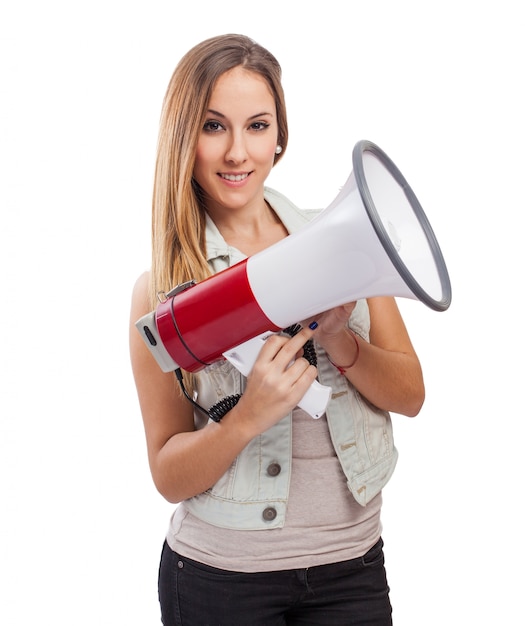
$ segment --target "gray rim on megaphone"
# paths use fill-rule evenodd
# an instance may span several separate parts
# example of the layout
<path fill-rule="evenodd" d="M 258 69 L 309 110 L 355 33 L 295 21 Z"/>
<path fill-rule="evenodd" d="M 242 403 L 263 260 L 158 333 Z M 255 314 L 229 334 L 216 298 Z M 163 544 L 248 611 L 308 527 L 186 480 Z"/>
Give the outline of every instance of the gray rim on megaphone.
<path fill-rule="evenodd" d="M 448 271 L 440 248 L 431 226 L 416 196 L 404 177 L 390 158 L 375 144 L 367 140 L 362 140 L 356 144 L 353 150 L 353 170 L 357 187 L 362 201 L 374 229 L 392 263 L 406 284 L 419 300 L 436 311 L 445 311 L 451 304 L 451 286 Z M 432 256 L 441 288 L 441 295 L 439 299 L 431 296 L 422 286 L 404 262 L 397 249 L 392 237 L 392 233 L 388 233 L 382 214 L 378 207 L 367 181 L 368 172 L 367 166 L 364 162 L 365 155 L 371 155 L 385 168 L 402 191 L 420 227 Z"/>

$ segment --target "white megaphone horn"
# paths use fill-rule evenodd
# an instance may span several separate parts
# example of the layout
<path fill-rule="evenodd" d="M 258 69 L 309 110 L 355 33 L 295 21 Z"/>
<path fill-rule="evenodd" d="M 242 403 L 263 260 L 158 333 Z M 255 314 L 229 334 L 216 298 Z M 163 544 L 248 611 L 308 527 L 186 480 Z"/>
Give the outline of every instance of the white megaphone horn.
<path fill-rule="evenodd" d="M 419 300 L 436 311 L 445 311 L 451 303 L 451 285 L 443 256 L 430 224 L 416 196 L 395 164 L 378 146 L 368 141 L 359 141 L 353 149 L 353 170 L 344 186 L 331 204 L 302 229 L 264 250 L 197 284 L 193 282 L 175 288 L 154 311 L 140 319 L 136 325 L 162 370 L 166 372 L 180 369 L 195 372 L 227 356 L 245 375 L 254 363 L 236 363 L 240 346 L 257 337 L 280 330 L 342 304 L 374 296 L 396 296 Z"/>

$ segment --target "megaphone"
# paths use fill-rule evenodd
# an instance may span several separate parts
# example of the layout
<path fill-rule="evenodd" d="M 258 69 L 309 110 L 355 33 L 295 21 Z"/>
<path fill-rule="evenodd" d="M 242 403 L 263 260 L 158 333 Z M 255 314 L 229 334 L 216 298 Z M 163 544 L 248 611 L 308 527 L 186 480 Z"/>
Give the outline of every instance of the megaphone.
<path fill-rule="evenodd" d="M 176 286 L 154 310 L 135 323 L 160 367 L 166 372 L 183 369 L 194 373 L 217 361 L 239 353 L 238 347 L 245 344 L 253 345 L 253 339 L 284 329 L 301 320 L 310 318 L 339 305 L 374 296 L 392 296 L 419 300 L 435 311 L 445 311 L 451 303 L 451 285 L 445 262 L 432 228 L 416 196 L 393 161 L 374 143 L 364 140 L 357 143 L 352 152 L 353 170 L 334 201 L 303 228 L 264 250 L 199 283 L 191 282 Z"/>

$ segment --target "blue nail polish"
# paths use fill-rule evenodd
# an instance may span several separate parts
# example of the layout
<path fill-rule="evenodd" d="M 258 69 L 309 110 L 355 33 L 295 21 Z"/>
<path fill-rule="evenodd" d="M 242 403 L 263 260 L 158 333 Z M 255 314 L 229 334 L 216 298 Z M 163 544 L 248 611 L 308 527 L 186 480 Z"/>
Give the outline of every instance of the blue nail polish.
<path fill-rule="evenodd" d="M 318 323 L 315 321 L 314 321 L 308 325 L 311 330 L 315 330 L 318 326 Z"/>

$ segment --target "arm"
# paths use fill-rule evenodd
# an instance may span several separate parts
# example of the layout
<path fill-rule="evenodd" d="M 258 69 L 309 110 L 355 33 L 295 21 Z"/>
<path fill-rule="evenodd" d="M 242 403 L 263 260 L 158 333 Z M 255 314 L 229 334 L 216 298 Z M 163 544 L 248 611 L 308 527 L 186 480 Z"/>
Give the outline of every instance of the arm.
<path fill-rule="evenodd" d="M 145 274 L 138 279 L 133 292 L 130 325 L 130 348 L 132 368 L 145 429 L 149 463 L 154 483 L 161 494 L 170 502 L 178 502 L 202 492 L 211 486 L 224 474 L 235 458 L 252 439 L 272 426 L 289 413 L 302 397 L 315 378 L 317 370 L 302 358 L 298 358 L 291 367 L 287 366 L 314 332 L 307 328 L 292 339 L 276 336 L 269 339 L 264 345 L 248 379 L 246 390 L 238 403 L 219 423 L 211 422 L 198 431 L 194 429 L 193 406 L 181 394 L 174 374 L 163 373 L 147 348 L 134 325 L 135 321 L 150 310 L 147 296 L 149 275 Z"/>
<path fill-rule="evenodd" d="M 424 402 L 425 391 L 421 367 L 398 308 L 394 298 L 386 297 L 378 297 L 368 299 L 371 326 L 369 343 L 356 336 L 359 347 L 359 357 L 354 366 L 346 370 L 344 374 L 360 393 L 378 408 L 412 417 L 418 414 Z M 357 352 L 354 338 L 343 328 L 354 305 L 349 305 L 344 307 L 339 307 L 319 317 L 319 329 L 316 335 L 316 341 L 322 345 L 333 362 L 339 365 L 351 364 L 354 360 Z"/>

